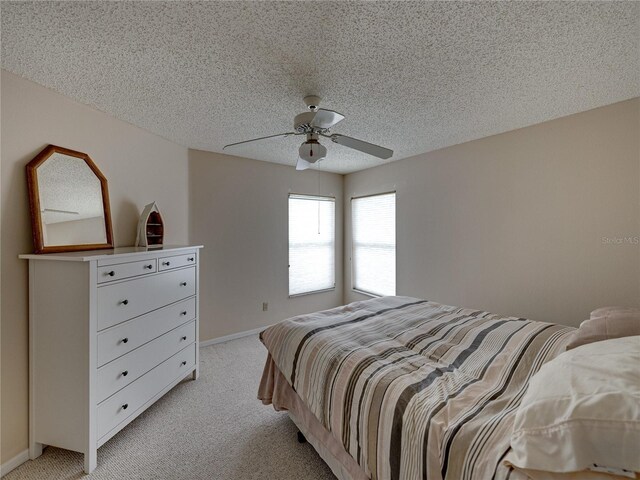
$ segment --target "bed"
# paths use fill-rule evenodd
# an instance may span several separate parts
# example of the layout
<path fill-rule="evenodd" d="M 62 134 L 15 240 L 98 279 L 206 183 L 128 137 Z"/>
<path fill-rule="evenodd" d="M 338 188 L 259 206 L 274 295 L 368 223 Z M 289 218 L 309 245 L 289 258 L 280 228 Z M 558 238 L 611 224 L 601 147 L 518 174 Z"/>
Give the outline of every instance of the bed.
<path fill-rule="evenodd" d="M 563 351 L 574 328 L 443 305 L 415 298 L 396 296 L 373 299 L 285 320 L 263 331 L 259 337 L 269 352 L 257 397 L 278 410 L 287 410 L 299 429 L 341 480 L 387 479 L 408 480 L 518 479 L 525 477 L 506 466 L 504 459 L 509 450 L 509 439 L 515 413 L 530 378 L 543 364 Z"/>

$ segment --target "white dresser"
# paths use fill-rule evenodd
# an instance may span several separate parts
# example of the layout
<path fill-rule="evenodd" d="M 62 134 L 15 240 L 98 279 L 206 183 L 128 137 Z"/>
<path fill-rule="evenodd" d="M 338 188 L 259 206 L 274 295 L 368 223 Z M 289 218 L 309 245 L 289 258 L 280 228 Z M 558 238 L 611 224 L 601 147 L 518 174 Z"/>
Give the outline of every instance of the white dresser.
<path fill-rule="evenodd" d="M 195 380 L 198 375 L 198 336 L 199 246 L 167 246 L 154 250 L 132 247 L 82 252 L 20 256 L 29 260 L 30 422 L 30 458 L 39 457 L 45 444 L 84 453 L 84 469 L 87 474 L 96 468 L 97 449 L 189 374 Z"/>

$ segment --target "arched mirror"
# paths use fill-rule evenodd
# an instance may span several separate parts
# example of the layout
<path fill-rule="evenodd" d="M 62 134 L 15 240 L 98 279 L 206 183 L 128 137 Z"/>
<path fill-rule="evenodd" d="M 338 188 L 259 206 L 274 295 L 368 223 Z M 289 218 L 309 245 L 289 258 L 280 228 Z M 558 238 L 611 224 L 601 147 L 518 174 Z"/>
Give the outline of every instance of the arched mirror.
<path fill-rule="evenodd" d="M 87 154 L 52 145 L 49 145 L 26 166 L 35 253 L 47 253 L 112 248 L 113 244 L 107 180 Z"/>

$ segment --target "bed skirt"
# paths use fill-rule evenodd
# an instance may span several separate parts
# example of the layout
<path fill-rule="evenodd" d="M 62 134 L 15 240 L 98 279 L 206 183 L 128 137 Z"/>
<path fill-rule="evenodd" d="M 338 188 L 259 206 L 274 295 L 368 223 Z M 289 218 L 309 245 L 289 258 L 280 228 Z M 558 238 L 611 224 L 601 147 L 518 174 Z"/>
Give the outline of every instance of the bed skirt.
<path fill-rule="evenodd" d="M 329 431 L 321 424 L 288 383 L 269 354 L 267 359 L 259 387 L 258 398 L 265 405 L 272 404 L 276 411 L 287 411 L 290 417 L 307 440 L 315 449 L 339 480 L 369 480 L 369 478 L 355 461 Z"/>

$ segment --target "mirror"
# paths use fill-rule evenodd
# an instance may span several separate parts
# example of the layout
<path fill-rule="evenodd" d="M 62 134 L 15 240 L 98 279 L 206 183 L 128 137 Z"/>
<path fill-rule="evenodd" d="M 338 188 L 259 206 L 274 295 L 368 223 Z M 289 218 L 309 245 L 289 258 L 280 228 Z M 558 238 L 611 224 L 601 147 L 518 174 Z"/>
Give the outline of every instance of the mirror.
<path fill-rule="evenodd" d="M 107 180 L 87 154 L 67 149 L 50 144 L 27 165 L 27 176 L 34 242 L 36 253 L 47 253 L 99 249 L 113 247 Z"/>

